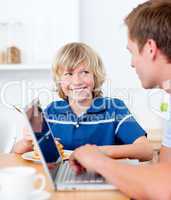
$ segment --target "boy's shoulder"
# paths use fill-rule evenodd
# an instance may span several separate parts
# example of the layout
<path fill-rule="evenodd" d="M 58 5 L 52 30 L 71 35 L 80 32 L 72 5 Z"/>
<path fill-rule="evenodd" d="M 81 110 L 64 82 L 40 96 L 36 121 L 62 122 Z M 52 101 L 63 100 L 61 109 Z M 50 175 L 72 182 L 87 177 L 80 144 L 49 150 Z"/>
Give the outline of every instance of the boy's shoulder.
<path fill-rule="evenodd" d="M 123 100 L 119 99 L 120 98 L 110 97 L 104 97 L 104 99 L 108 102 L 122 103 L 123 103 Z"/>
<path fill-rule="evenodd" d="M 49 104 L 45 109 L 45 112 L 49 114 L 50 112 L 50 114 L 55 113 L 55 114 L 60 113 L 66 111 L 67 108 L 68 110 L 69 105 L 67 101 L 65 100 L 56 100 L 58 101 L 54 101 Z"/>
<path fill-rule="evenodd" d="M 125 106 L 124 102 L 122 102 L 124 101 L 118 98 L 105 97 L 101 97 L 96 99 L 95 98 L 94 104 L 97 105 L 103 105 L 103 107 L 105 107 L 107 109 L 117 109 L 118 107 Z"/>
<path fill-rule="evenodd" d="M 109 104 L 109 103 L 114 106 L 117 105 L 123 105 L 124 104 L 123 100 L 119 99 L 120 98 L 116 98 L 112 97 L 114 98 L 110 97 L 102 97 L 102 98 L 105 103 L 105 104 Z"/>
<path fill-rule="evenodd" d="M 130 112 L 128 108 L 124 102 L 124 101 L 118 98 L 111 98 L 107 97 L 103 100 L 105 100 L 105 108 L 107 111 L 107 112 L 111 113 L 115 112 L 118 116 L 119 113 L 119 117 L 125 117 L 125 116 L 130 114 Z"/>

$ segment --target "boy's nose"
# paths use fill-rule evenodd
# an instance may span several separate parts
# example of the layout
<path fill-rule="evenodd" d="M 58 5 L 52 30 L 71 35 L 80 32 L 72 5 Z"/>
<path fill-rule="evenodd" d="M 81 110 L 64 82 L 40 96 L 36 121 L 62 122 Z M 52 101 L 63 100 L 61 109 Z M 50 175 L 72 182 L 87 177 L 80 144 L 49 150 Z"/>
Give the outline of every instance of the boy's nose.
<path fill-rule="evenodd" d="M 82 80 L 81 81 L 80 75 L 76 73 L 77 74 L 74 74 L 72 79 L 72 83 L 76 84 L 80 84 Z"/>

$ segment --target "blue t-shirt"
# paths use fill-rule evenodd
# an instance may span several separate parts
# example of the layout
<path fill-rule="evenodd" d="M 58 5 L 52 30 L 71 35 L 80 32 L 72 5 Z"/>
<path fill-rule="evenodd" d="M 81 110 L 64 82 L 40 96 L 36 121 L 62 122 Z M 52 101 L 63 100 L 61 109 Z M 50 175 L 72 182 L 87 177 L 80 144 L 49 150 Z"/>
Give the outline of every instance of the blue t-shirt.
<path fill-rule="evenodd" d="M 123 102 L 124 101 L 114 98 L 109 98 L 99 97 L 94 99 L 89 109 L 81 116 L 77 116 L 72 110 L 67 101 L 62 100 L 52 102 L 45 110 L 45 115 L 54 136 L 61 139 L 61 143 L 63 144 L 65 149 L 73 150 L 78 147 L 85 144 L 107 145 L 122 144 L 130 144 L 134 142 L 138 138 L 145 135 L 145 132 L 142 128 L 136 121 Z"/>

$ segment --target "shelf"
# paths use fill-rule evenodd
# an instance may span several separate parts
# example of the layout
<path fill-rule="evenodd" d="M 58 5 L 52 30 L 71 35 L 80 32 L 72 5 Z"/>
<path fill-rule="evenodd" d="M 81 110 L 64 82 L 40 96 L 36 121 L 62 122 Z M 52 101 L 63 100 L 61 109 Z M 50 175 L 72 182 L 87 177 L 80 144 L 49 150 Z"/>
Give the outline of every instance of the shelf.
<path fill-rule="evenodd" d="M 51 70 L 51 66 L 53 65 L 49 64 L 0 64 L 0 71 L 5 71 L 20 70 Z"/>

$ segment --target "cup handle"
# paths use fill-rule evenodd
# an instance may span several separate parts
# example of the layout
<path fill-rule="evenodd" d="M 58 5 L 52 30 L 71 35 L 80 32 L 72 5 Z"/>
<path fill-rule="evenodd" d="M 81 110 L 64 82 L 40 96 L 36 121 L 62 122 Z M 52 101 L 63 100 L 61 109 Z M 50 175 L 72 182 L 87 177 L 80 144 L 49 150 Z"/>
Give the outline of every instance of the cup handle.
<path fill-rule="evenodd" d="M 35 181 L 39 180 L 40 181 L 40 185 L 39 188 L 36 188 L 37 191 L 43 191 L 45 189 L 46 183 L 45 176 L 41 175 L 42 174 L 37 174 L 35 178 Z"/>

